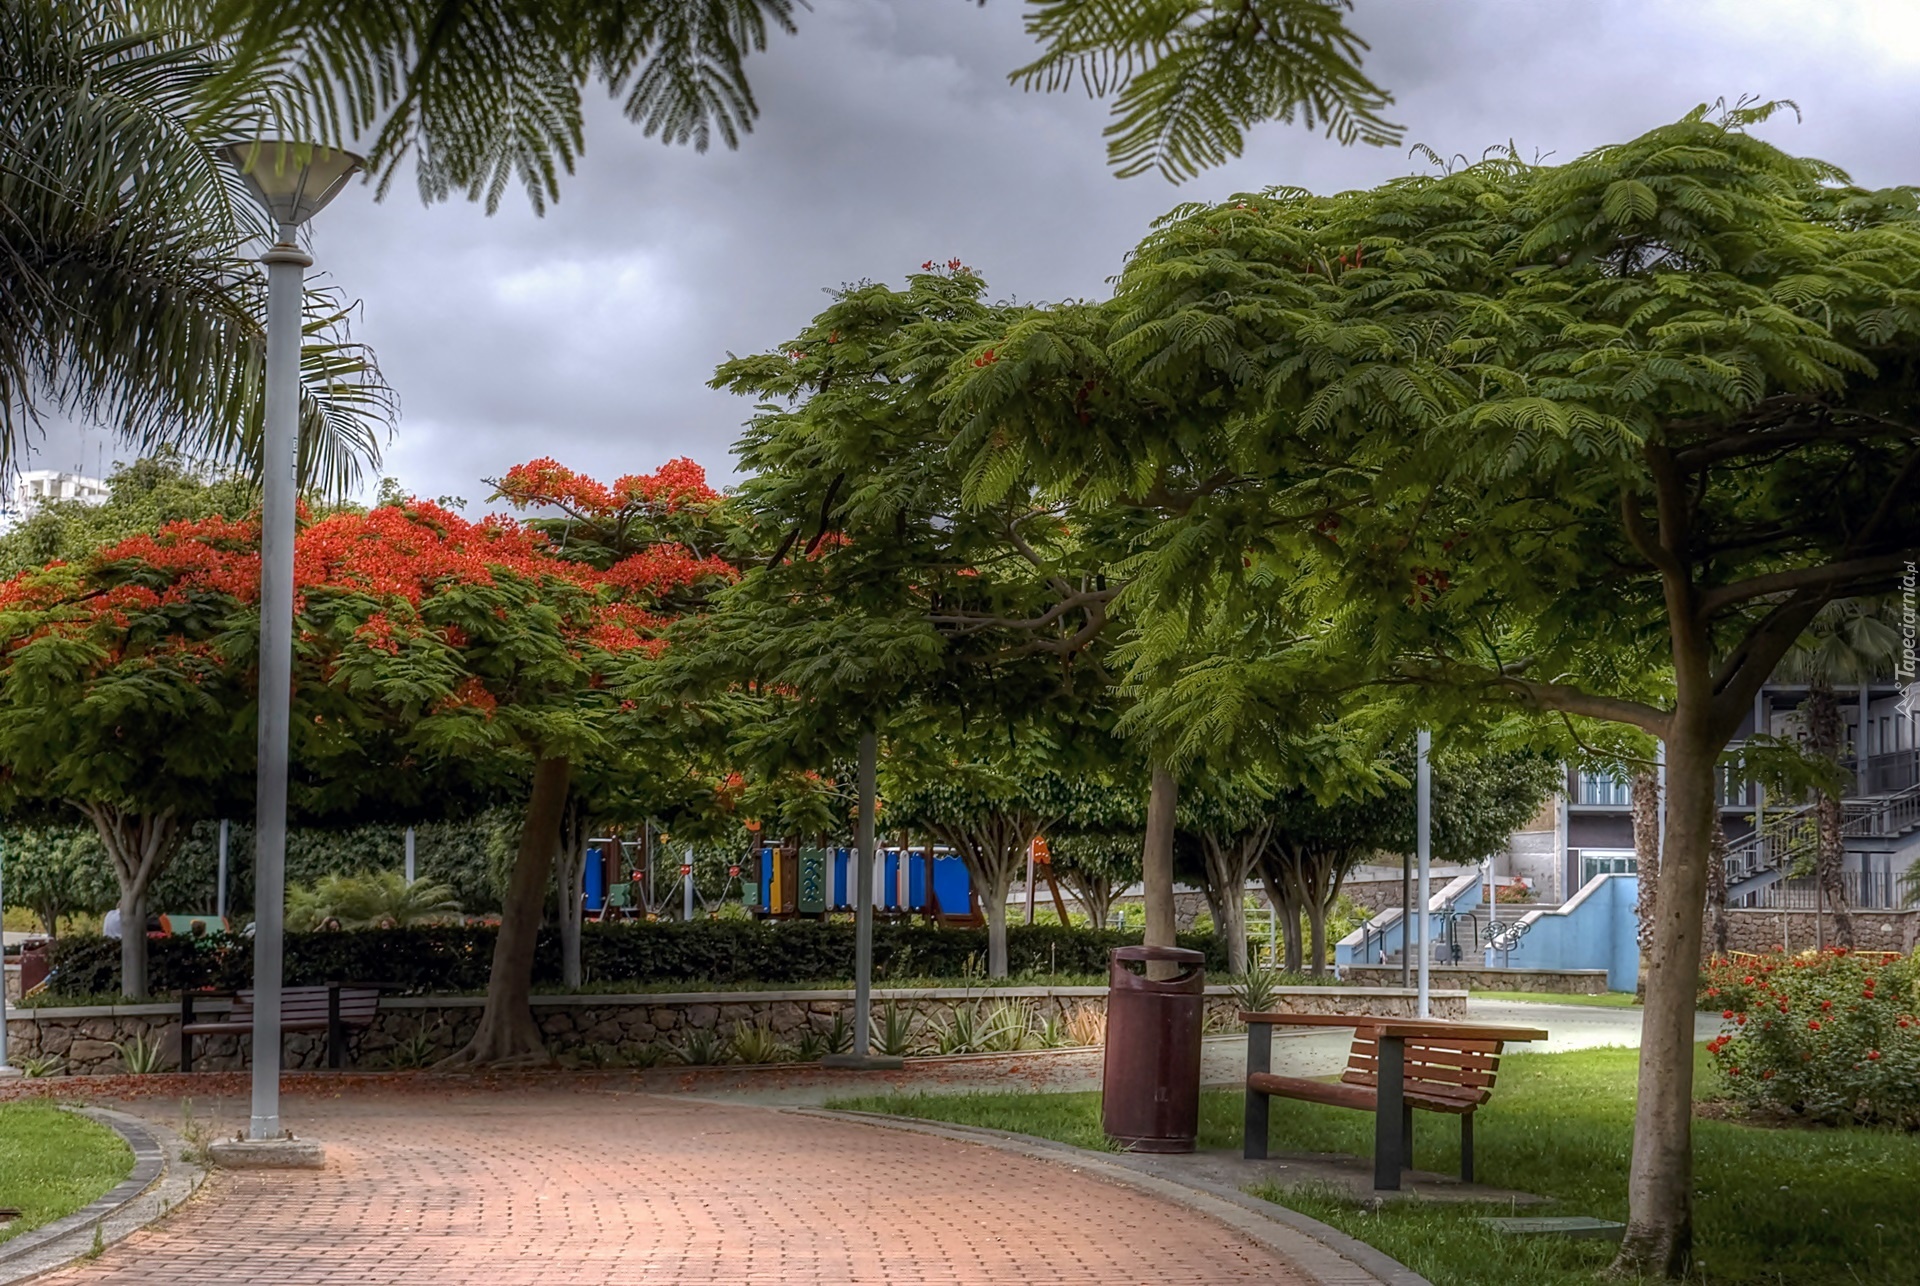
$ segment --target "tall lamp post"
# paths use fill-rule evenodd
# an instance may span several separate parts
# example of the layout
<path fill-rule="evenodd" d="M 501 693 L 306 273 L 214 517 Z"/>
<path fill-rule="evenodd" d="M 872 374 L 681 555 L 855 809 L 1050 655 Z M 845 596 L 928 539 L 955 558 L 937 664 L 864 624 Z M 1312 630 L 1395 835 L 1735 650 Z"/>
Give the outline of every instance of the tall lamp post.
<path fill-rule="evenodd" d="M 279 139 L 229 145 L 227 155 L 276 224 L 277 240 L 260 258 L 268 273 L 268 310 L 263 451 L 263 486 L 255 878 L 254 993 L 252 1100 L 248 1141 L 273 1141 L 286 1137 L 280 1119 L 281 1001 L 284 943 L 284 899 L 296 489 L 300 411 L 300 361 L 303 329 L 304 271 L 313 261 L 295 242 L 297 228 L 325 206 L 363 164 L 360 156 Z"/>
<path fill-rule="evenodd" d="M 11 1067 L 8 1062 L 7 1039 L 7 1005 L 4 962 L 4 931 L 0 929 L 0 1079 L 19 1076 L 19 1070 Z M 4 919 L 4 851 L 0 849 L 0 920 Z"/>

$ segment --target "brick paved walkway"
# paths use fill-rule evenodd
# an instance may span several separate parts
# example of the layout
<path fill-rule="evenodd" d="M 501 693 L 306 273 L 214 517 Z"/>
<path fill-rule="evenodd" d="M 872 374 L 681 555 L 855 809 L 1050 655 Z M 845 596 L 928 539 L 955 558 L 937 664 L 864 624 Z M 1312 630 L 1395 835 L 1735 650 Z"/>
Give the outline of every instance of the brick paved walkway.
<path fill-rule="evenodd" d="M 429 1095 L 355 1091 L 352 1098 L 290 1097 L 287 1120 L 329 1147 L 325 1172 L 224 1173 L 185 1210 L 44 1284 L 330 1286 L 334 1283 L 452 1286 L 678 1286 L 683 1283 L 879 1283 L 934 1286 L 980 1283 L 1310 1286 L 1312 1279 L 1223 1225 L 1147 1196 L 1052 1165 L 953 1141 L 755 1108 L 641 1095 L 524 1090 Z"/>

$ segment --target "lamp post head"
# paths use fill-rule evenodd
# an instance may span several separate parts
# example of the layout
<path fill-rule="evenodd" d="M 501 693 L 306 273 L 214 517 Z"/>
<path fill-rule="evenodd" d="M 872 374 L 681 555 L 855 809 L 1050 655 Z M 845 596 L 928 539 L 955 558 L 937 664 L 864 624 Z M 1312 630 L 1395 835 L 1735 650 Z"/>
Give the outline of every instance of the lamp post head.
<path fill-rule="evenodd" d="M 323 208 L 340 191 L 349 177 L 363 166 L 363 158 L 350 152 L 290 141 L 265 139 L 227 145 L 223 150 L 251 191 L 279 225 L 282 240 L 288 240 L 288 233 Z"/>

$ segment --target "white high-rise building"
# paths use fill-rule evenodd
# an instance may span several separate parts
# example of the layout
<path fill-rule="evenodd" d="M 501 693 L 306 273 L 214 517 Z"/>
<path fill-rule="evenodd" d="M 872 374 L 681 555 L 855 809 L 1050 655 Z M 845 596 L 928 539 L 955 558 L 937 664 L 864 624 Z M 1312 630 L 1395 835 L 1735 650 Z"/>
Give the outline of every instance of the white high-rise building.
<path fill-rule="evenodd" d="M 30 516 L 42 505 L 58 501 L 75 501 L 85 504 L 100 504 L 110 497 L 108 482 L 76 472 L 42 469 L 25 471 L 16 474 L 8 491 L 4 508 L 0 510 L 0 526 L 10 526 Z"/>

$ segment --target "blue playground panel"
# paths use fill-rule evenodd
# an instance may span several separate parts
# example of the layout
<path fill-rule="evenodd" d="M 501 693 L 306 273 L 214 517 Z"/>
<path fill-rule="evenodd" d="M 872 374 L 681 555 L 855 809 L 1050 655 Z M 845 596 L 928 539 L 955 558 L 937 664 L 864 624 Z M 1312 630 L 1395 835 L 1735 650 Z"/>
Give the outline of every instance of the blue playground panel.
<path fill-rule="evenodd" d="M 899 897 L 899 872 L 902 853 L 897 849 L 884 850 L 884 874 L 882 884 L 875 891 L 875 908 L 893 912 L 924 912 L 927 908 L 926 854 L 920 850 L 908 851 L 908 907 L 901 907 Z M 970 881 L 962 859 L 942 853 L 934 861 L 933 884 L 945 914 L 964 914 L 971 906 Z M 833 849 L 831 862 L 829 910 L 842 913 L 854 910 L 854 873 L 850 849 Z M 759 849 L 757 867 L 757 906 L 764 909 L 771 905 L 774 861 L 774 849 L 767 847 Z"/>
<path fill-rule="evenodd" d="M 594 846 L 587 849 L 583 887 L 585 907 L 588 913 L 597 913 L 602 910 L 606 900 L 604 855 L 601 848 Z"/>

